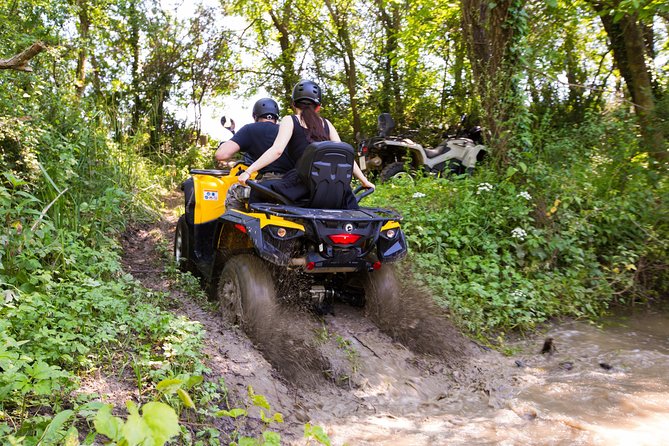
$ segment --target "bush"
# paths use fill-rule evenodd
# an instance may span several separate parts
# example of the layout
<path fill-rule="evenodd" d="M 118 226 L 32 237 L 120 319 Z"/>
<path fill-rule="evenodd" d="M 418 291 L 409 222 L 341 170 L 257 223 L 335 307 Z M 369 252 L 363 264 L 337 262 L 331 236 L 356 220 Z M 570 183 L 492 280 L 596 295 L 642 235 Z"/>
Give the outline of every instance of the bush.
<path fill-rule="evenodd" d="M 653 172 L 647 170 L 642 157 L 635 157 L 635 145 L 629 143 L 627 127 L 614 121 L 590 122 L 578 129 L 546 138 L 548 142 L 538 154 L 523 153 L 516 156 L 514 164 L 502 175 L 482 165 L 474 176 L 456 179 L 420 178 L 379 187 L 372 201 L 379 205 L 393 205 L 406 217 L 403 226 L 408 238 L 416 277 L 432 289 L 438 302 L 450 310 L 454 318 L 470 332 L 479 335 L 514 329 L 526 330 L 552 317 L 565 316 L 596 318 L 612 306 L 661 295 L 666 289 L 667 240 L 666 182 L 655 182 Z"/>

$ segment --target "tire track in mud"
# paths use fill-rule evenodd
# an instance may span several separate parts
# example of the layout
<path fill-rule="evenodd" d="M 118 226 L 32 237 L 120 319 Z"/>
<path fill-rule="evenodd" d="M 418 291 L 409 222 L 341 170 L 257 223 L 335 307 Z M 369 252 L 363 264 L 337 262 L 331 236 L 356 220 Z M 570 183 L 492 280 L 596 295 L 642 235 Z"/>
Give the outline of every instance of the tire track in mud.
<path fill-rule="evenodd" d="M 124 243 L 126 268 L 149 288 L 169 292 L 177 305 L 176 311 L 202 324 L 207 332 L 203 347 L 211 373 L 206 378 L 213 381 L 223 379 L 229 389 L 231 406 L 242 407 L 248 385 L 268 399 L 273 411 L 282 412 L 286 423 L 271 428 L 281 434 L 284 444 L 307 444 L 302 438 L 304 422 L 323 426 L 335 444 L 407 444 L 416 445 L 441 443 L 449 429 L 466 421 L 451 414 L 486 403 L 506 379 L 495 370 L 500 358 L 496 353 L 483 351 L 454 328 L 427 295 L 419 291 L 404 289 L 399 294 L 401 300 L 384 313 L 380 308 L 368 305 L 366 310 L 340 305 L 335 306 L 335 314 L 320 319 L 306 312 L 283 308 L 256 338 L 256 345 L 237 327 L 233 326 L 217 311 L 208 310 L 182 293 L 171 290 L 169 281 L 160 275 L 163 260 L 157 248 L 160 237 L 171 245 L 177 218 L 170 209 L 178 205 L 182 199 L 176 195 L 168 197 L 162 220 L 153 228 L 136 228 L 127 232 Z M 262 430 L 262 425 L 246 426 L 250 432 Z"/>

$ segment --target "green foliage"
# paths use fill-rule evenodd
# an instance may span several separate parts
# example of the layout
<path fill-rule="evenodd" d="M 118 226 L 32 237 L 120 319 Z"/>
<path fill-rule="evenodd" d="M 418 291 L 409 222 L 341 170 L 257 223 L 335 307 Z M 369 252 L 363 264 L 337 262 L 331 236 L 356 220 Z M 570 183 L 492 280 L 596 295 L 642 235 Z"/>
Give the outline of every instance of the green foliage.
<path fill-rule="evenodd" d="M 106 436 L 116 444 L 131 446 L 144 445 L 162 446 L 171 438 L 175 436 L 180 432 L 177 415 L 173 408 L 166 404 L 159 402 L 149 402 L 141 407 L 141 415 L 136 404 L 128 401 L 127 408 L 129 415 L 125 421 L 111 415 L 112 405 L 106 405 L 98 411 L 94 423 L 97 432 Z"/>
<path fill-rule="evenodd" d="M 326 446 L 331 446 L 331 441 L 328 436 L 320 426 L 311 425 L 310 423 L 306 423 L 304 429 L 304 439 L 312 439 L 316 441 L 320 444 Z"/>
<path fill-rule="evenodd" d="M 557 316 L 598 317 L 612 305 L 662 295 L 668 281 L 663 266 L 667 261 L 667 234 L 666 181 L 655 182 L 653 172 L 645 168 L 644 157 L 634 158 L 635 146 L 628 143 L 625 122 L 615 118 L 602 121 L 592 120 L 574 131 L 540 135 L 544 142 L 543 153 L 522 153 L 503 176 L 482 166 L 475 176 L 456 179 L 419 179 L 415 182 L 397 182 L 382 188 L 373 196 L 376 203 L 392 203 L 406 216 L 403 225 L 410 245 L 416 278 L 434 290 L 437 300 L 449 309 L 462 326 L 479 335 L 501 330 L 530 329 L 538 323 Z M 655 291 L 648 289 L 647 283 L 656 284 Z"/>
<path fill-rule="evenodd" d="M 255 438 L 242 435 L 240 431 L 246 417 L 248 417 L 251 409 L 254 408 L 259 411 L 260 417 L 265 426 L 268 427 L 275 423 L 284 423 L 283 415 L 277 412 L 270 416 L 266 414 L 265 409 L 271 413 L 271 408 L 266 398 L 262 395 L 256 394 L 251 386 L 248 386 L 248 401 L 245 408 L 234 408 L 215 411 L 215 416 L 222 417 L 229 417 L 235 421 L 236 429 L 231 435 L 230 446 L 277 446 L 281 444 L 279 434 L 275 432 L 267 430 L 263 431 L 260 437 Z"/>

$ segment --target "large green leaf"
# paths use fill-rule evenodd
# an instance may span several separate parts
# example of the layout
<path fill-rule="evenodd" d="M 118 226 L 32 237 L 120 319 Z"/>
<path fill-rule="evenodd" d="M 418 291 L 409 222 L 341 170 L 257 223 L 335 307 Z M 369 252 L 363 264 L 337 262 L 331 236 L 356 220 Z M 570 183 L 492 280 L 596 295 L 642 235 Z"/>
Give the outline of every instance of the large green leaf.
<path fill-rule="evenodd" d="M 154 445 L 161 446 L 168 440 L 180 432 L 177 415 L 173 408 L 161 402 L 150 402 L 143 406 L 142 411 L 144 420 L 150 429 L 154 440 Z"/>
<path fill-rule="evenodd" d="M 115 417 L 111 414 L 112 406 L 110 405 L 106 405 L 99 410 L 94 420 L 94 426 L 97 431 L 111 440 L 117 442 L 121 439 L 124 422 L 119 418 Z"/>

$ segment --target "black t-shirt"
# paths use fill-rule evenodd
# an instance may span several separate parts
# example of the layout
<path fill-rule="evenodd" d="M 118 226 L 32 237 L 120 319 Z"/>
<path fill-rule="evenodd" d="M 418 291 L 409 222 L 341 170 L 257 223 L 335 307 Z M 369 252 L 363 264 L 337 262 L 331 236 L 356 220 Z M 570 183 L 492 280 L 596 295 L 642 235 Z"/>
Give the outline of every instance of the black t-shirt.
<path fill-rule="evenodd" d="M 308 137 L 305 128 L 302 127 L 297 116 L 291 115 L 293 122 L 293 132 L 285 150 L 284 155 L 287 151 L 289 158 L 294 166 L 301 157 L 305 149 L 312 142 Z M 330 139 L 330 130 L 327 121 L 322 120 L 326 137 Z"/>
<path fill-rule="evenodd" d="M 278 133 L 279 125 L 266 121 L 248 124 L 243 127 L 230 139 L 240 146 L 240 150 L 244 155 L 245 162 L 255 161 L 262 156 L 269 147 L 271 147 Z M 269 165 L 260 170 L 261 174 L 270 172 L 277 173 L 284 173 L 294 168 L 294 163 L 292 163 L 285 150 L 280 158 Z"/>

